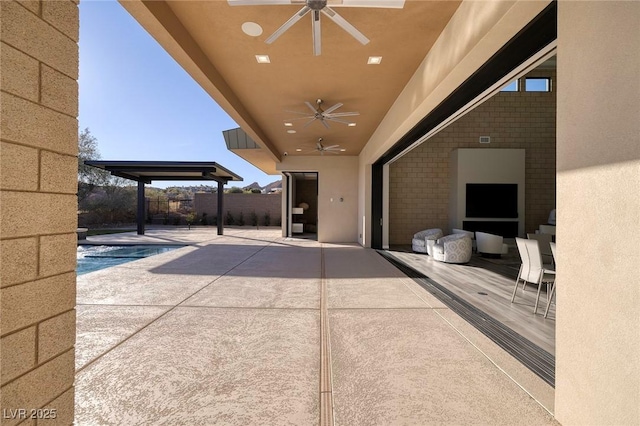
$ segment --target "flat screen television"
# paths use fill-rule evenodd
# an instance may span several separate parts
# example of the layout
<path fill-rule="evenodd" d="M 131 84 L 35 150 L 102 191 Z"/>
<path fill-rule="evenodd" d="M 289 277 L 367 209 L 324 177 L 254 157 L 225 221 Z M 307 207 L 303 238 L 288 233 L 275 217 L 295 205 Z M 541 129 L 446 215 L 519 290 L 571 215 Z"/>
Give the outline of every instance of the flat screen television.
<path fill-rule="evenodd" d="M 518 218 L 518 184 L 468 183 L 466 186 L 466 217 L 473 218 Z"/>

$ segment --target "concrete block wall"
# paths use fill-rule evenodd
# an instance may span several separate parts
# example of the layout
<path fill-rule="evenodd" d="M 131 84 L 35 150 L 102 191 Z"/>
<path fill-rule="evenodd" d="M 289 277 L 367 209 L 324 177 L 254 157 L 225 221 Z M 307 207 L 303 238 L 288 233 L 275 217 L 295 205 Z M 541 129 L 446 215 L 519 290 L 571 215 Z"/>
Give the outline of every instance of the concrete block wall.
<path fill-rule="evenodd" d="M 1 46 L 0 51 L 1 80 L 0 187 L 0 307 L 1 405 L 3 409 L 2 425 L 18 424 L 31 409 L 47 408 L 50 418 L 55 411 L 55 421 L 42 419 L 30 420 L 24 424 L 71 424 L 73 420 L 73 390 L 74 374 L 76 249 L 78 105 L 78 3 L 70 0 L 44 1 L 0 1 Z M 24 408 L 27 412 L 11 411 Z"/>
<path fill-rule="evenodd" d="M 259 223 L 262 226 L 265 213 L 269 212 L 271 221 L 270 222 L 271 226 L 274 226 L 281 221 L 281 194 L 247 194 L 225 193 L 223 203 L 223 215 L 226 216 L 228 211 L 237 219 L 241 211 L 246 225 L 250 225 L 250 215 L 253 210 L 258 215 Z M 213 193 L 196 193 L 194 197 L 194 209 L 199 218 L 205 211 L 210 219 L 217 215 L 217 194 Z"/>
<path fill-rule="evenodd" d="M 551 77 L 553 90 L 549 92 L 500 92 L 392 164 L 389 171 L 390 200 L 389 215 L 389 244 L 409 244 L 413 234 L 420 230 L 430 228 L 441 228 L 448 233 L 449 221 L 450 186 L 449 161 L 452 151 L 459 148 L 522 148 L 526 150 L 525 167 L 525 232 L 532 232 L 541 224 L 546 223 L 551 209 L 555 208 L 556 178 L 556 70 L 533 70 L 524 77 Z M 479 136 L 491 136 L 491 144 L 479 144 Z"/>

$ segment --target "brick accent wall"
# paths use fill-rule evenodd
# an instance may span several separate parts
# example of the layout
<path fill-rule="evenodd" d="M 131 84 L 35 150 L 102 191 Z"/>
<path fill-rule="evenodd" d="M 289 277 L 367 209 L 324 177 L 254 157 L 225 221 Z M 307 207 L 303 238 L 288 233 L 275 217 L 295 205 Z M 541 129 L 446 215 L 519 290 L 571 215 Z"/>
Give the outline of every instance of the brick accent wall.
<path fill-rule="evenodd" d="M 259 225 L 263 225 L 264 215 L 268 212 L 271 220 L 270 223 L 272 227 L 281 222 L 281 194 L 246 194 L 224 193 L 223 214 L 226 217 L 228 210 L 233 216 L 237 220 L 241 211 L 243 214 L 245 225 L 250 225 L 250 215 L 253 211 L 258 215 Z M 194 197 L 194 210 L 200 218 L 205 211 L 210 219 L 217 215 L 217 194 L 213 193 L 196 193 Z"/>
<path fill-rule="evenodd" d="M 410 244 L 413 233 L 429 228 L 442 228 L 445 233 L 449 232 L 449 217 L 450 189 L 449 160 L 452 151 L 459 148 L 524 148 L 526 152 L 525 167 L 525 232 L 533 232 L 539 225 L 547 222 L 549 211 L 555 207 L 556 175 L 556 79 L 555 70 L 534 70 L 525 77 L 551 77 L 553 90 L 549 92 L 501 92 L 461 118 L 395 162 L 390 165 L 390 177 L 389 238 L 390 244 Z M 491 136 L 491 144 L 479 144 L 479 136 Z"/>
<path fill-rule="evenodd" d="M 73 420 L 74 345 L 75 341 L 75 289 L 77 188 L 78 94 L 78 1 L 62 0 L 58 1 L 0 1 L 1 46 L 0 50 L 1 78 L 0 202 L 1 314 L 0 326 L 1 388 L 1 405 L 4 410 L 49 408 L 56 410 L 56 424 L 71 424 Z M 20 422 L 19 418 L 3 418 L 2 424 L 10 425 Z"/>

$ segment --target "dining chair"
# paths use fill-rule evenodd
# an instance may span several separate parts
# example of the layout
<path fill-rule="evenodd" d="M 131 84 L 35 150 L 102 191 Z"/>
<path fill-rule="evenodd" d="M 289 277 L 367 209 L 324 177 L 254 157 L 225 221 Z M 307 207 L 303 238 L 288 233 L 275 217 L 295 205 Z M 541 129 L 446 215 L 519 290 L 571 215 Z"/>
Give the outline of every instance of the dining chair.
<path fill-rule="evenodd" d="M 524 243 L 524 239 L 516 237 L 515 240 L 516 244 L 521 260 L 521 265 L 518 273 L 516 279 L 515 286 L 511 302 L 513 303 L 518 285 L 520 280 L 523 275 L 525 276 L 529 274 L 529 270 L 530 268 L 529 263 L 529 259 L 525 244 Z M 526 281 L 523 280 L 523 291 L 526 286 Z"/>
<path fill-rule="evenodd" d="M 542 255 L 540 251 L 539 242 L 533 239 L 524 239 L 516 237 L 516 242 L 522 263 L 515 284 L 511 302 L 514 302 L 518 286 L 520 280 L 524 282 L 523 291 L 527 283 L 536 284 L 538 287 L 534 309 L 534 314 L 537 313 L 537 309 L 539 301 L 542 284 L 547 284 L 547 291 L 549 295 L 549 283 L 554 282 L 555 271 L 548 269 L 543 266 Z"/>
<path fill-rule="evenodd" d="M 553 265 L 553 258 L 552 253 L 550 249 L 550 244 L 552 241 L 552 234 L 534 233 L 527 233 L 527 239 L 534 239 L 539 241 L 539 245 L 543 260 L 544 263 Z"/>
<path fill-rule="evenodd" d="M 556 283 L 555 279 L 554 282 L 552 286 L 551 291 L 548 297 L 547 306 L 545 312 L 544 317 L 547 318 L 552 299 L 555 293 Z M 554 260 L 554 265 L 557 265 L 556 247 L 556 243 L 552 242 L 550 243 L 550 247 Z"/>

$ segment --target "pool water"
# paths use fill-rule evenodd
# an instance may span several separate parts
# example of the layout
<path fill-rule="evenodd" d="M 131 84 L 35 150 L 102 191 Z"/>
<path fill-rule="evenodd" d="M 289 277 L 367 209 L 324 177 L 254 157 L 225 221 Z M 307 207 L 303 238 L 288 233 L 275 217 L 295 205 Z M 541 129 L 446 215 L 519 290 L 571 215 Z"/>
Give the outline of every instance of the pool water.
<path fill-rule="evenodd" d="M 80 275 L 110 267 L 122 264 L 139 259 L 167 252 L 182 246 L 158 246 L 154 245 L 118 246 L 100 246 L 80 245 L 77 249 L 77 264 L 76 273 Z"/>

